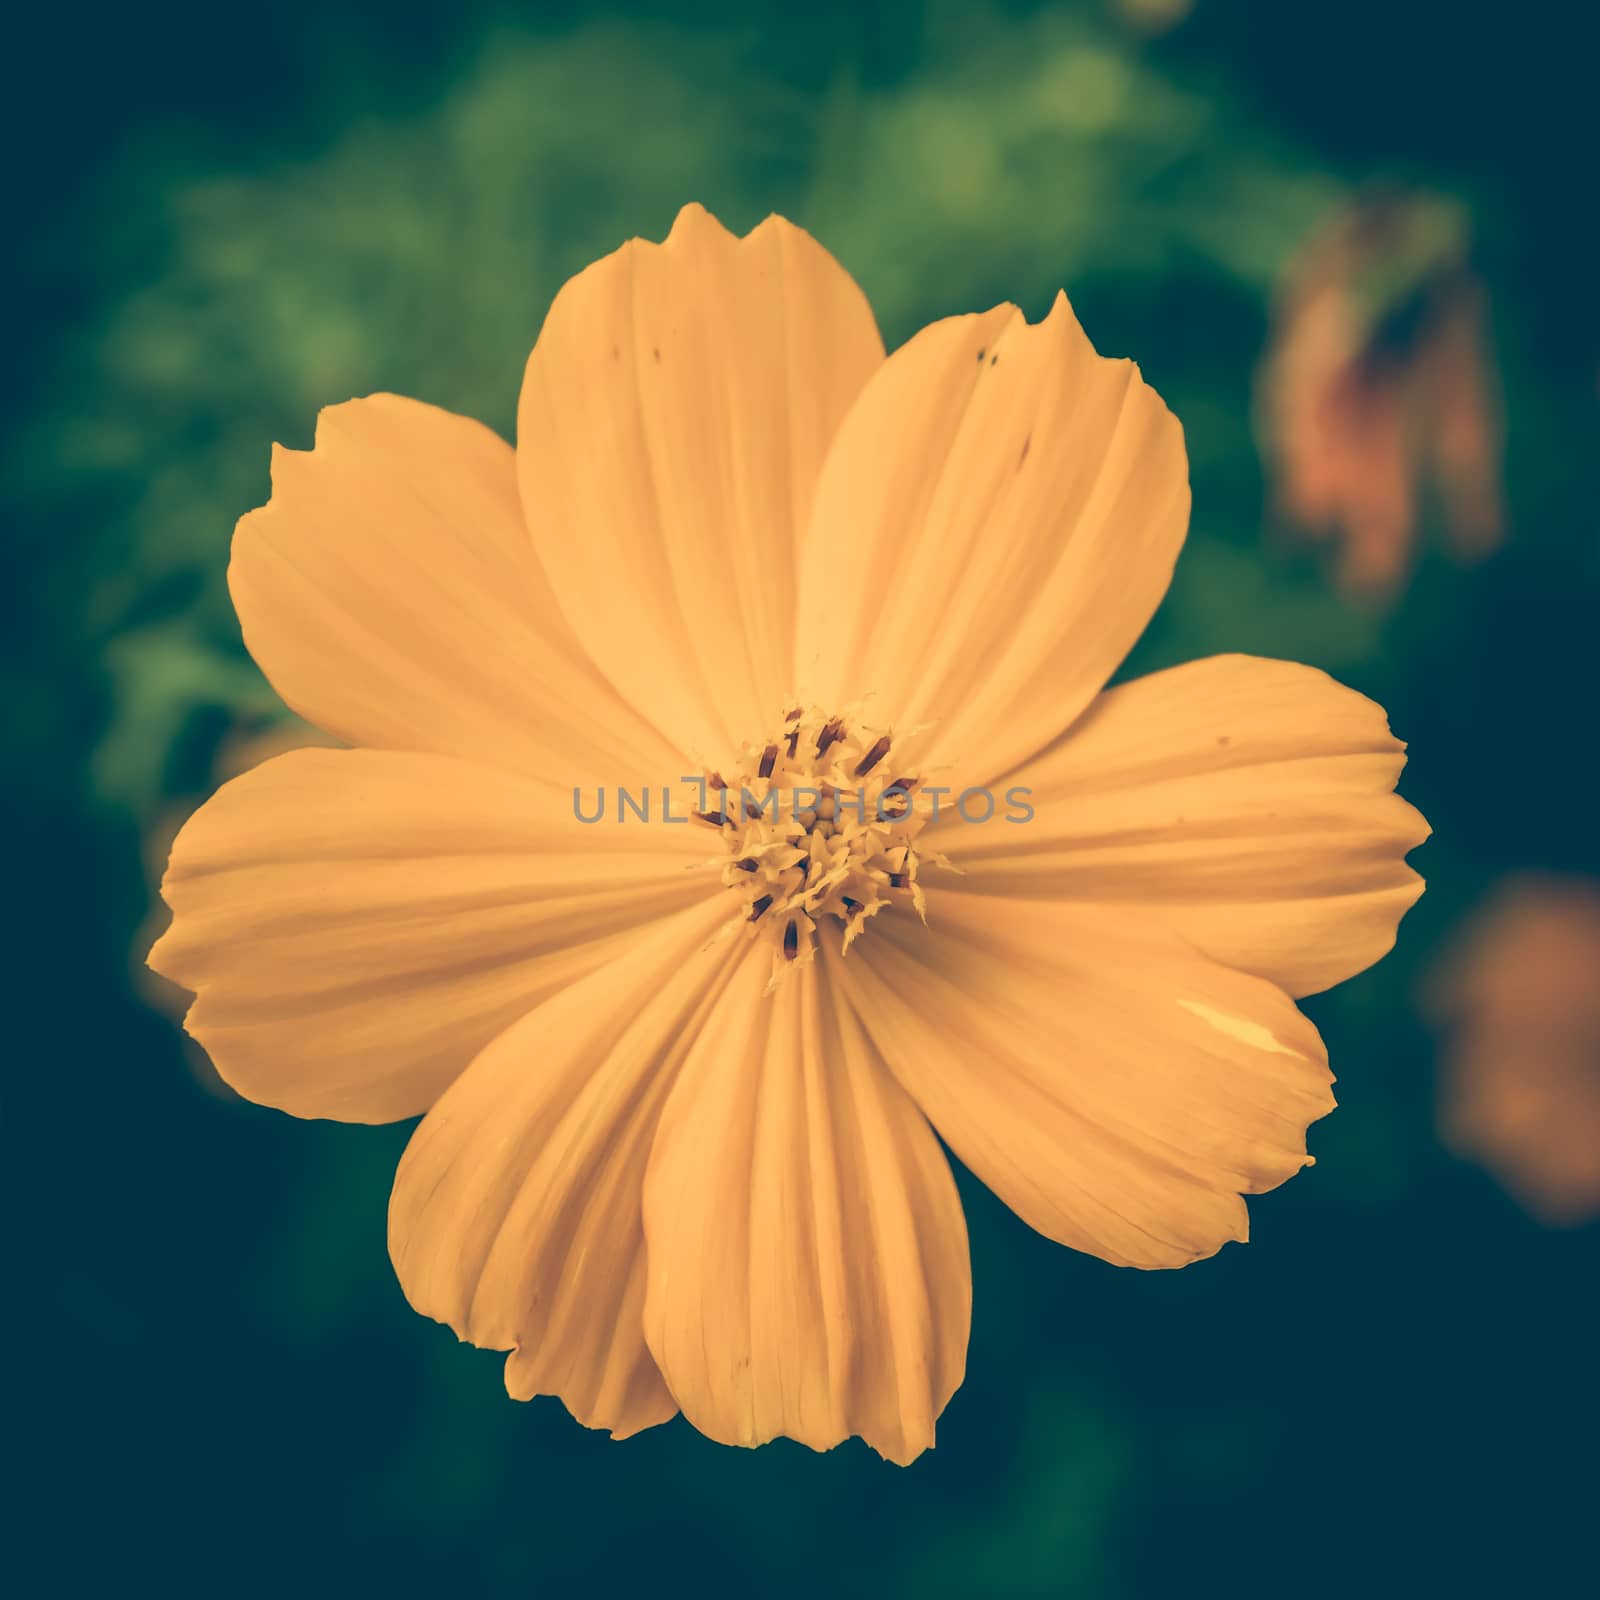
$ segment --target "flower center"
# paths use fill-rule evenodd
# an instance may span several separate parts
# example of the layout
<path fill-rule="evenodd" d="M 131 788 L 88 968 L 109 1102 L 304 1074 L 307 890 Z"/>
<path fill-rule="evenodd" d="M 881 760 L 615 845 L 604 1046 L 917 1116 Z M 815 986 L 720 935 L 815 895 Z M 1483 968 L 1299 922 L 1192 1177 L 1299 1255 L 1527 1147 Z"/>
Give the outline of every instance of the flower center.
<path fill-rule="evenodd" d="M 886 908 L 909 906 L 925 919 L 925 897 L 917 877 L 924 862 L 948 865 L 940 855 L 914 847 L 927 818 L 918 812 L 919 777 L 894 771 L 891 735 L 798 707 L 788 713 L 781 731 L 770 739 L 744 746 L 737 775 L 707 774 L 704 809 L 695 819 L 720 831 L 729 856 L 721 867 L 722 882 L 740 897 L 743 912 L 730 929 L 770 942 L 774 952 L 774 985 L 788 966 L 814 959 L 817 939 L 836 927 L 845 952 L 871 916 Z"/>

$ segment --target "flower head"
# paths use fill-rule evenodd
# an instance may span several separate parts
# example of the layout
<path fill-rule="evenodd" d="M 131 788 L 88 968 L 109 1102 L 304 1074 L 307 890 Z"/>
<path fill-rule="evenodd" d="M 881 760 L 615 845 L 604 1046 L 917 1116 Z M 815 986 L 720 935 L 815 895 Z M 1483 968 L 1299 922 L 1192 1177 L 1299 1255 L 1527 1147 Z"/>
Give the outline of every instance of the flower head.
<path fill-rule="evenodd" d="M 1039 326 L 1009 306 L 933 324 L 887 359 L 862 293 L 814 240 L 776 216 L 741 240 L 689 206 L 663 246 L 634 241 L 577 276 L 558 295 L 526 368 L 515 450 L 472 421 L 387 395 L 324 411 L 313 451 L 275 456 L 272 501 L 240 522 L 229 579 L 249 648 L 291 708 L 354 748 L 291 752 L 222 787 L 179 836 L 163 888 L 175 916 L 151 963 L 197 994 L 187 1024 L 240 1093 L 299 1115 L 374 1122 L 420 1115 L 391 1197 L 391 1255 L 411 1304 L 477 1344 L 506 1350 L 511 1394 L 557 1393 L 580 1421 L 624 1435 L 682 1412 L 712 1438 L 751 1445 L 783 1434 L 821 1449 L 855 1433 L 902 1463 L 925 1449 L 963 1370 L 971 1299 L 964 1221 L 940 1138 L 1035 1229 L 1119 1265 L 1177 1267 L 1247 1233 L 1242 1194 L 1271 1188 L 1306 1164 L 1305 1126 L 1333 1106 L 1321 1041 L 1292 1002 L 1375 961 L 1421 885 L 1402 859 L 1427 828 L 1391 790 L 1404 759 L 1378 707 L 1304 666 L 1227 656 L 1104 689 L 1160 601 L 1185 534 L 1189 495 L 1180 427 L 1131 364 L 1097 357 L 1063 297 Z M 699 817 L 583 821 L 573 791 L 659 789 L 697 783 Z"/>

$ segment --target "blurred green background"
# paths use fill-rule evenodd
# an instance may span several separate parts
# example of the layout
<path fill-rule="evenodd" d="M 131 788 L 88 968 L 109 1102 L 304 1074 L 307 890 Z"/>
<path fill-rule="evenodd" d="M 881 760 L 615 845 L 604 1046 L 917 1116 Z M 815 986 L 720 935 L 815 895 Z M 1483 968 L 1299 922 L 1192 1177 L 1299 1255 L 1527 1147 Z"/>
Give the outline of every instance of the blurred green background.
<path fill-rule="evenodd" d="M 1600 638 L 1593 487 L 1600 324 L 1593 217 L 1592 59 L 1558 0 L 1477 9 L 1425 0 L 1085 0 L 1076 4 L 659 4 L 53 9 L 12 26 L 14 89 L 0 108 L 11 180 L 5 369 L 6 580 L 0 590 L 13 953 L 0 1171 L 8 1230 L 7 1562 L 29 1596 L 142 1580 L 161 1593 L 613 1594 L 662 1585 L 698 1595 L 1565 1595 L 1593 1577 L 1596 1227 L 1543 1225 L 1435 1132 L 1442 1039 L 1419 1001 L 1432 970 L 1507 872 L 1598 873 L 1593 751 Z M 1136 357 L 1188 430 L 1195 525 L 1172 595 L 1129 671 L 1234 648 L 1309 660 L 1380 699 L 1413 752 L 1404 787 L 1437 830 L 1415 862 L 1431 885 L 1384 964 L 1309 1006 L 1339 1072 L 1341 1109 L 1311 1134 L 1317 1167 L 1252 1208 L 1254 1241 L 1180 1274 L 1125 1273 L 1046 1244 L 965 1177 L 976 1293 L 969 1371 L 929 1456 L 902 1472 L 862 1448 L 722 1450 L 678 1422 L 619 1446 L 577 1427 L 555 1401 L 509 1402 L 496 1355 L 474 1352 L 405 1307 L 383 1245 L 388 1182 L 408 1129 L 305 1124 L 226 1097 L 137 978 L 161 836 L 276 711 L 240 644 L 222 580 L 233 521 L 266 498 L 269 442 L 308 446 L 318 406 L 386 388 L 477 415 L 509 434 L 523 358 L 562 279 L 631 234 L 659 238 L 691 197 L 743 230 L 776 209 L 809 226 L 863 283 L 892 347 L 929 319 L 1011 298 L 1037 317 L 1064 285 L 1100 349 Z M 1504 407 L 1504 541 L 1483 560 L 1451 546 L 1446 505 L 1422 484 L 1414 565 L 1382 595 L 1346 592 L 1328 552 L 1296 540 L 1281 511 L 1260 375 L 1298 262 L 1329 221 L 1379 193 L 1452 219 L 1443 267 L 1377 246 L 1351 293 L 1373 311 L 1373 373 L 1405 376 L 1427 342 L 1406 315 L 1470 281 L 1488 309 L 1482 359 Z"/>

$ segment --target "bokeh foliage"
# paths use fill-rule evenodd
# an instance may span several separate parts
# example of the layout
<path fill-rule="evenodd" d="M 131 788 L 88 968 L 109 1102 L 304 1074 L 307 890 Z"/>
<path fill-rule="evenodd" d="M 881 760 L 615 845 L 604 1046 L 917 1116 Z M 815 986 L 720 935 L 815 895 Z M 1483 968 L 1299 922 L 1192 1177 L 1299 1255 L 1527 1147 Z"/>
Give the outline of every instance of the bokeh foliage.
<path fill-rule="evenodd" d="M 1286 101 L 1281 78 L 1352 71 L 1348 45 L 1308 70 L 1314 40 L 1222 0 L 1155 40 L 1112 5 L 905 4 L 875 8 L 473 8 L 408 32 L 409 13 L 287 16 L 293 92 L 198 47 L 188 70 L 242 86 L 182 120 L 156 95 L 126 102 L 60 202 L 41 209 L 29 270 L 58 291 L 21 351 L 36 382 L 4 450 L 25 583 L 5 683 L 19 791 L 17 922 L 41 961 L 20 965 L 19 1086 L 8 1095 L 6 1172 L 24 1239 L 24 1360 L 46 1530 L 96 1524 L 99 1543 L 53 1546 L 66 1571 L 110 1571 L 119 1551 L 172 1572 L 171 1591 L 346 1585 L 425 1593 L 601 1593 L 666 1580 L 703 1595 L 829 1592 L 1137 1596 L 1193 1591 L 1476 1593 L 1566 1560 L 1563 1516 L 1580 1483 L 1564 1453 L 1594 1392 L 1582 1275 L 1595 1269 L 1593 1237 L 1542 1234 L 1432 1140 L 1428 1038 L 1413 1009 L 1419 972 L 1494 871 L 1529 861 L 1593 870 L 1592 826 L 1560 687 L 1592 670 L 1593 516 L 1578 497 L 1575 353 L 1552 350 L 1547 304 L 1570 270 L 1554 197 L 1506 152 L 1440 150 L 1430 122 L 1363 99 Z M 240 643 L 223 582 L 231 524 L 267 496 L 267 444 L 308 445 L 319 406 L 385 388 L 477 415 L 509 435 L 522 362 L 561 280 L 632 233 L 658 238 L 690 197 L 744 229 L 776 209 L 811 227 L 863 283 L 892 346 L 928 319 L 1010 298 L 1038 317 L 1063 285 L 1100 349 L 1134 355 L 1186 425 L 1195 479 L 1195 526 L 1170 599 L 1129 670 L 1235 649 L 1306 659 L 1381 697 L 1418 753 L 1411 790 L 1440 830 L 1419 863 L 1433 885 L 1390 962 L 1309 1008 L 1330 1041 L 1345 1107 L 1312 1135 L 1319 1166 L 1255 1208 L 1256 1242 L 1179 1275 L 1125 1274 L 1045 1245 L 968 1183 L 977 1300 L 970 1370 L 930 1458 L 902 1474 L 852 1444 L 823 1459 L 784 1443 L 753 1455 L 716 1449 L 678 1423 L 620 1447 L 580 1431 L 552 1401 L 508 1402 L 492 1355 L 472 1353 L 406 1310 L 383 1251 L 383 1203 L 405 1130 L 304 1125 L 224 1099 L 191 1076 L 174 1029 L 132 997 L 128 973 L 147 901 L 139 840 L 209 785 L 224 736 L 278 714 Z M 1283 265 L 1330 208 L 1376 177 L 1424 183 L 1478 223 L 1511 405 L 1512 552 L 1475 574 L 1431 556 L 1390 615 L 1340 597 L 1317 559 L 1273 538 L 1252 388 Z M 1422 102 L 1442 92 L 1419 57 L 1404 83 Z"/>

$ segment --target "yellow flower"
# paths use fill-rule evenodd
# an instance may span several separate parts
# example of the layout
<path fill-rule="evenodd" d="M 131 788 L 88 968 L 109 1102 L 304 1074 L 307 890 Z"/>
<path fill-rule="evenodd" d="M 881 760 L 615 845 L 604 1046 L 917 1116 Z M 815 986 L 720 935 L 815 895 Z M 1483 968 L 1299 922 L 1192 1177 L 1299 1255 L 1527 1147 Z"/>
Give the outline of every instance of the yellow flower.
<path fill-rule="evenodd" d="M 1244 1201 L 1305 1165 L 1305 1126 L 1333 1106 L 1322 1044 L 1292 1002 L 1377 960 L 1421 885 L 1402 857 L 1428 830 L 1392 789 L 1404 758 L 1378 707 L 1305 666 L 1226 656 L 1103 689 L 1161 599 L 1185 533 L 1189 499 L 1181 429 L 1131 364 L 1097 357 L 1063 297 L 1036 327 L 1011 306 L 934 323 L 887 360 L 869 307 L 843 269 L 807 235 L 775 216 L 741 241 L 689 206 L 663 246 L 633 241 L 564 286 L 526 367 L 515 450 L 475 422 L 389 395 L 325 410 L 311 453 L 277 452 L 271 503 L 240 522 L 229 579 L 248 647 L 291 708 L 355 748 L 287 753 L 223 787 L 179 836 L 163 889 L 176 917 L 151 963 L 197 994 L 187 1025 L 239 1093 L 298 1115 L 378 1122 L 424 1114 L 400 1165 L 391 1204 L 391 1255 L 411 1304 L 478 1345 L 506 1350 L 510 1394 L 556 1393 L 580 1421 L 624 1436 L 675 1414 L 729 1444 L 788 1436 L 820 1449 L 855 1434 L 898 1463 L 917 1456 L 963 1374 L 971 1301 L 964 1219 L 940 1139 L 1035 1229 L 1116 1264 L 1177 1267 L 1247 1235 Z M 597 789 L 658 790 L 696 773 L 708 780 L 701 821 L 583 823 Z M 745 806 L 774 788 L 817 790 L 777 822 Z"/>

